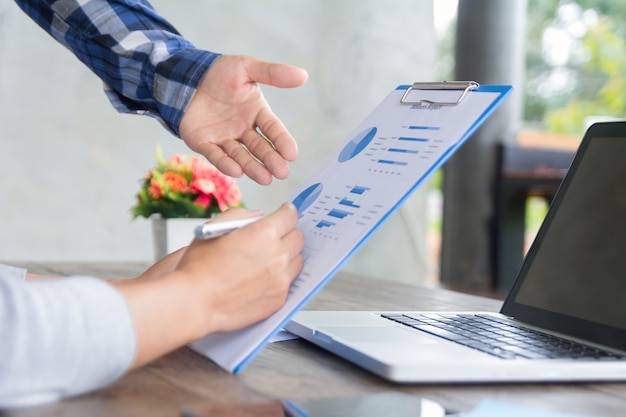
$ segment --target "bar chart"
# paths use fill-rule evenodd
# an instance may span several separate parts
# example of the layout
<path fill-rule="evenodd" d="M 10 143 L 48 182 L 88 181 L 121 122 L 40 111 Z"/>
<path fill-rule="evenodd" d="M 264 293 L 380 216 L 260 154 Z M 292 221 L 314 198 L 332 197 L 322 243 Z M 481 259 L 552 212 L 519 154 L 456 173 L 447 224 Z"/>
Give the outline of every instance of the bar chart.
<path fill-rule="evenodd" d="M 310 218 L 313 231 L 316 236 L 326 238 L 335 238 L 336 235 L 341 234 L 344 227 L 353 228 L 360 225 L 362 227 L 368 226 L 369 221 L 374 218 L 372 208 L 368 203 L 368 193 L 372 188 L 356 185 L 346 185 L 341 188 L 345 191 L 336 195 L 318 193 L 319 203 L 310 205 L 306 215 L 311 217 Z M 323 189 L 323 187 L 318 187 L 318 189 Z"/>
<path fill-rule="evenodd" d="M 372 128 L 365 130 L 370 133 L 376 132 L 375 136 L 367 138 L 367 145 L 364 145 L 363 140 L 367 135 L 361 134 L 356 136 L 342 151 L 339 158 L 340 162 L 350 163 L 354 160 L 366 159 L 367 171 L 371 174 L 401 175 L 411 169 L 411 165 L 423 163 L 438 154 L 438 150 L 444 142 L 441 137 L 441 128 L 437 126 L 425 126 L 412 125 L 395 127 L 393 134 L 386 134 L 378 128 Z M 351 155 L 350 159 L 344 159 L 341 155 Z M 363 164 L 364 160 L 358 163 Z M 356 148 L 359 152 L 355 153 Z"/>

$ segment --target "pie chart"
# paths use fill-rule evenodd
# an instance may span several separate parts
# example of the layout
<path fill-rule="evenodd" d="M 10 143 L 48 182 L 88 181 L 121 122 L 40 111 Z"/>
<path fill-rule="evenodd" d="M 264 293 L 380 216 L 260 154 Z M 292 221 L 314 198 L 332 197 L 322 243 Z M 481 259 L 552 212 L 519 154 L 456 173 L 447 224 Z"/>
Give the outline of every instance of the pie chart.
<path fill-rule="evenodd" d="M 296 207 L 300 216 L 304 210 L 305 210 L 318 198 L 323 189 L 323 185 L 319 182 L 308 187 L 297 196 L 292 202 Z"/>
<path fill-rule="evenodd" d="M 351 159 L 357 155 L 366 148 L 375 136 L 377 132 L 377 127 L 372 127 L 364 130 L 357 135 L 343 148 L 338 157 L 338 161 L 341 163 L 345 162 Z"/>

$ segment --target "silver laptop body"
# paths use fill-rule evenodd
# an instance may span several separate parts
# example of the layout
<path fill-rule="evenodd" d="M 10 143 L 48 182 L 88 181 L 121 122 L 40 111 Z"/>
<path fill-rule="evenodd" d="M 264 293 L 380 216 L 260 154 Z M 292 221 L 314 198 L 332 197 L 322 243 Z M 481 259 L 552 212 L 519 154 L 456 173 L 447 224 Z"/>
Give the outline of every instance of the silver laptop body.
<path fill-rule="evenodd" d="M 514 284 L 499 313 L 479 312 L 301 311 L 285 326 L 287 330 L 388 380 L 404 383 L 453 383 L 626 381 L 626 122 L 597 123 L 588 130 L 562 183 Z M 492 347 L 492 330 L 505 333 Z M 518 337 L 517 333 L 539 338 L 534 342 Z M 476 323 L 478 330 L 469 326 Z"/>

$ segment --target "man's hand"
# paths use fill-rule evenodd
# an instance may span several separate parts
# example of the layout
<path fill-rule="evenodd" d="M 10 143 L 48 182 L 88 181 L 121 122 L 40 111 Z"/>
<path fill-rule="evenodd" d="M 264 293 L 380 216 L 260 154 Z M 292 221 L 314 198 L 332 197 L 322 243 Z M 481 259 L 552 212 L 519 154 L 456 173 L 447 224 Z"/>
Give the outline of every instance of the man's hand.
<path fill-rule="evenodd" d="M 291 285 L 303 268 L 304 260 L 301 254 L 305 242 L 303 233 L 296 228 L 298 217 L 297 209 L 291 204 L 283 204 L 280 208 L 255 222 L 218 238 L 208 240 L 194 239 L 188 247 L 172 254 L 157 263 L 139 278 L 116 282 L 116 287 L 125 298 L 131 314 L 136 334 L 137 350 L 133 368 L 140 366 L 161 355 L 210 333 L 236 331 L 266 318 L 283 306 L 287 299 Z M 259 213 L 236 209 L 219 216 L 217 221 L 247 217 Z"/>
<path fill-rule="evenodd" d="M 227 175 L 239 178 L 243 173 L 258 183 L 264 185 L 270 184 L 273 177 L 281 179 L 287 178 L 289 171 L 287 162 L 295 160 L 298 152 L 296 142 L 281 121 L 273 114 L 260 89 L 258 83 L 284 88 L 297 87 L 306 82 L 307 74 L 305 70 L 290 65 L 267 63 L 248 56 L 221 56 L 213 64 L 199 86 L 180 124 L 180 136 L 191 149 L 204 155 L 214 166 Z"/>

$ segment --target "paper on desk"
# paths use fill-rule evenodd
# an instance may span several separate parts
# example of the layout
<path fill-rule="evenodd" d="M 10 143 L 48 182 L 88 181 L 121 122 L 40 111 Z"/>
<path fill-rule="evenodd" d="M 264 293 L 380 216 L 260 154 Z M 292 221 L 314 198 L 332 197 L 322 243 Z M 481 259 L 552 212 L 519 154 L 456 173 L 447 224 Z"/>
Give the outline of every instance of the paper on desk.
<path fill-rule="evenodd" d="M 380 104 L 297 190 L 291 198 L 299 212 L 298 228 L 305 234 L 306 244 L 302 253 L 305 261 L 303 270 L 293 283 L 286 304 L 268 319 L 234 333 L 212 334 L 190 344 L 192 348 L 205 355 L 230 372 L 238 372 L 269 342 L 271 338 L 289 319 L 298 310 L 320 290 L 349 258 L 428 176 L 443 164 L 452 154 L 484 121 L 512 88 L 508 86 L 483 86 L 473 92 L 469 92 L 459 104 L 450 106 L 426 104 L 401 104 L 400 99 L 409 86 L 400 86 L 389 94 Z M 416 97 L 408 96 L 408 100 L 456 101 L 459 91 L 419 90 Z"/>
<path fill-rule="evenodd" d="M 574 414 L 557 412 L 545 411 L 533 408 L 524 407 L 494 400 L 487 399 L 481 401 L 476 407 L 467 413 L 462 414 L 463 417 L 530 417 L 585 417 L 578 414 Z"/>

